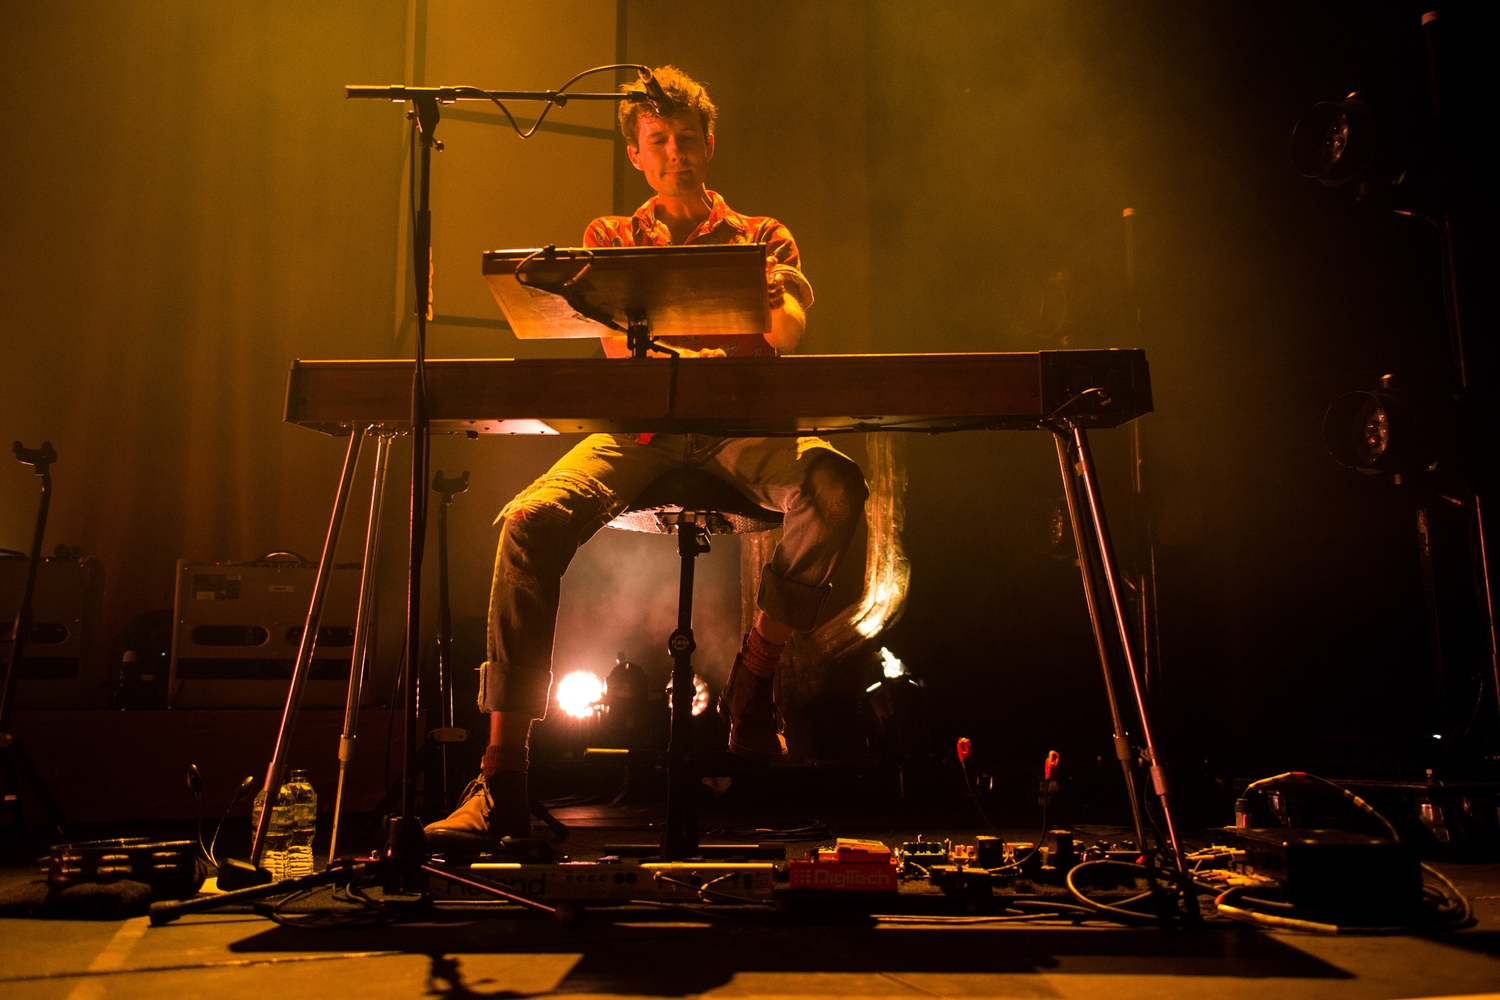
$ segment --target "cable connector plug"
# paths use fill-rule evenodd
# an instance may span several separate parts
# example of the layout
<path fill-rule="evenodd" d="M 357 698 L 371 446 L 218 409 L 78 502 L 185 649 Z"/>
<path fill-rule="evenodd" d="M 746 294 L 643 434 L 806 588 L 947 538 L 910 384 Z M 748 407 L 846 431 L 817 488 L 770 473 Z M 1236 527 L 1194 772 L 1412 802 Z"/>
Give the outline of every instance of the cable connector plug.
<path fill-rule="evenodd" d="M 1059 788 L 1059 783 L 1054 777 L 1060 765 L 1060 755 L 1057 751 L 1051 750 L 1044 762 L 1043 780 L 1039 783 L 1039 796 L 1038 801 L 1044 808 L 1048 806 Z"/>

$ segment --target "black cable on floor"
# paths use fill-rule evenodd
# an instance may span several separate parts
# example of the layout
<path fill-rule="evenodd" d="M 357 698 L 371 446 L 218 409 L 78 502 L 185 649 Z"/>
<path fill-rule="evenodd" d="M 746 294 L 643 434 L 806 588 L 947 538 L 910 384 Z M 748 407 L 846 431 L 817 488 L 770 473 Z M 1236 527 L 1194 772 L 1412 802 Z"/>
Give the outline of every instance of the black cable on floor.
<path fill-rule="evenodd" d="M 815 841 L 833 839 L 834 835 L 830 828 L 819 820 L 814 819 L 806 823 L 786 826 L 753 827 L 749 826 L 725 827 L 707 831 L 706 837 L 746 843 Z"/>
<path fill-rule="evenodd" d="M 1214 900 L 1217 913 L 1237 921 L 1268 929 L 1296 930 L 1311 933 L 1349 936 L 1406 934 L 1424 931 L 1451 931 L 1471 926 L 1476 923 L 1470 902 L 1452 882 L 1435 869 L 1423 862 L 1421 869 L 1437 881 L 1436 885 L 1424 881 L 1422 902 L 1428 911 L 1409 923 L 1377 926 L 1341 924 L 1298 916 L 1292 904 L 1261 899 L 1244 895 L 1249 886 L 1234 886 L 1220 893 Z"/>

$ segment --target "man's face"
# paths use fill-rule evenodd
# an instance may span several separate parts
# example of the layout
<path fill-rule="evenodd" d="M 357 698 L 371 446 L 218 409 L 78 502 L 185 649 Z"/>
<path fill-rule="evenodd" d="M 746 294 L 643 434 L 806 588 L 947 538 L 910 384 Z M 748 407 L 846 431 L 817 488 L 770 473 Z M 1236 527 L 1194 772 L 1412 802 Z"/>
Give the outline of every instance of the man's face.
<path fill-rule="evenodd" d="M 714 143 L 712 135 L 705 135 L 699 116 L 690 112 L 667 119 L 647 114 L 640 115 L 637 144 L 626 146 L 632 165 L 643 172 L 647 182 L 659 195 L 667 197 L 689 197 L 701 190 L 706 180 L 707 166 L 713 155 Z"/>

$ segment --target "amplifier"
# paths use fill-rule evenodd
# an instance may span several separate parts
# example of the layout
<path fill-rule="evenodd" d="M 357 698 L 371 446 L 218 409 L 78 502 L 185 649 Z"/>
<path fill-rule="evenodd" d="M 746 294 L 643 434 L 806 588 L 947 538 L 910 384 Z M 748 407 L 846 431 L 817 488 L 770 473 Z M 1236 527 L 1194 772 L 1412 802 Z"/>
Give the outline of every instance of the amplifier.
<path fill-rule="evenodd" d="M 314 586 L 317 566 L 303 562 L 207 563 L 179 560 L 177 567 L 174 626 L 170 671 L 169 704 L 175 708 L 275 708 L 284 705 Z M 339 563 L 332 572 L 302 706 L 309 708 L 343 707 L 346 701 L 358 600 L 360 565 Z M 367 676 L 362 704 L 372 703 L 374 686 Z"/>
<path fill-rule="evenodd" d="M 15 707 L 19 709 L 90 709 L 108 706 L 108 648 L 102 644 L 103 568 L 99 559 L 55 557 L 41 561 L 33 598 L 33 620 L 18 678 Z M 4 677 L 10 660 L 15 619 L 24 593 L 28 564 L 27 558 L 0 558 L 0 678 Z"/>

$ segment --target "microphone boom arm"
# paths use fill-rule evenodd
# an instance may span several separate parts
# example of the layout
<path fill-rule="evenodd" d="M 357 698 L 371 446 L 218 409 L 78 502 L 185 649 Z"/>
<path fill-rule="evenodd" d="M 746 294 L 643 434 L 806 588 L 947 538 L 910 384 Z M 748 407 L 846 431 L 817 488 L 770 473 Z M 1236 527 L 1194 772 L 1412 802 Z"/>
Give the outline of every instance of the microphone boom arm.
<path fill-rule="evenodd" d="M 439 104 L 449 104 L 464 100 L 526 100 L 551 103 L 562 107 L 570 101 L 616 101 L 625 100 L 640 103 L 649 103 L 650 98 L 643 92 L 568 93 L 563 91 L 489 91 L 469 86 L 428 87 L 397 85 L 349 85 L 344 88 L 347 99 L 378 99 L 401 103 L 419 98 L 435 98 Z"/>

